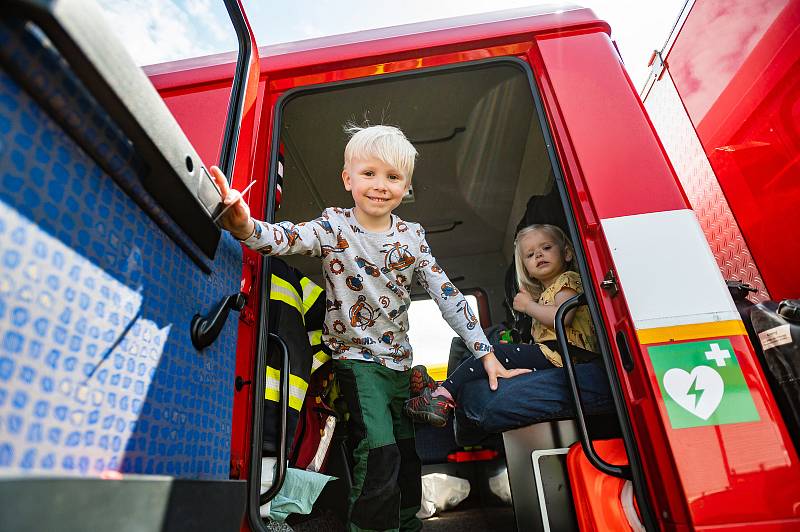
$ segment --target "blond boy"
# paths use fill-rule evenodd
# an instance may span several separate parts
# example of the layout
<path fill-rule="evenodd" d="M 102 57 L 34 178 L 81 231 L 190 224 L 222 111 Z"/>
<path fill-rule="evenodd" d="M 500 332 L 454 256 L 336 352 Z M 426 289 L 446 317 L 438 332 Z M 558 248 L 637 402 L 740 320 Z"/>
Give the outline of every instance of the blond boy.
<path fill-rule="evenodd" d="M 398 128 L 382 125 L 350 129 L 352 136 L 345 149 L 342 178 L 345 189 L 353 194 L 354 208 L 326 208 L 318 219 L 303 223 L 280 222 L 273 224 L 251 219 L 249 208 L 236 190 L 230 190 L 222 173 L 212 166 L 212 173 L 229 208 L 220 224 L 250 248 L 267 255 L 303 254 L 321 257 L 328 306 L 323 331 L 323 342 L 333 356 L 338 382 L 350 408 L 349 443 L 353 451 L 353 484 L 349 500 L 349 530 L 421 530 L 421 522 L 415 516 L 420 504 L 420 462 L 415 449 L 413 422 L 401 413 L 409 394 L 409 372 L 412 365 L 412 350 L 408 340 L 408 310 L 413 277 L 437 303 L 446 321 L 464 340 L 486 369 L 492 389 L 496 388 L 498 377 L 511 377 L 524 371 L 505 369 L 496 358 L 471 308 L 435 261 L 421 225 L 400 219 L 393 212 L 400 204 L 411 183 L 417 151 Z"/>

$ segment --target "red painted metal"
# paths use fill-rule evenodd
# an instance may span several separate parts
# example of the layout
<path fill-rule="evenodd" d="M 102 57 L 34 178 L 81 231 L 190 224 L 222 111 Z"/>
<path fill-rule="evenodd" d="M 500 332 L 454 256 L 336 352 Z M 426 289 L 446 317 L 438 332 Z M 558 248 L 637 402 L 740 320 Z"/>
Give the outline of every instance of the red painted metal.
<path fill-rule="evenodd" d="M 729 337 L 760 418 L 758 422 L 742 423 L 674 430 L 666 426 L 661 443 L 674 458 L 674 463 L 690 513 L 691 523 L 696 528 L 742 525 L 748 523 L 755 529 L 768 529 L 773 521 L 798 526 L 796 478 L 800 478 L 800 463 L 768 386 L 762 370 L 753 354 L 752 346 L 746 336 Z M 646 356 L 652 389 L 658 390 L 658 383 Z M 668 419 L 664 402 L 657 395 L 656 399 L 663 420 Z"/>
<path fill-rule="evenodd" d="M 185 88 L 171 95 L 162 95 L 173 113 L 178 119 L 207 165 L 218 161 L 222 134 L 230 93 L 230 79 L 215 87 L 206 88 L 201 95 L 193 87 Z M 243 82 L 246 87 L 235 160 L 231 177 L 233 186 L 242 190 L 253 177 L 253 169 L 255 158 L 255 140 L 258 126 L 260 64 L 257 44 L 240 0 L 238 0 L 250 38 L 252 53 L 249 64 L 249 74 Z M 244 254 L 241 290 L 247 295 L 247 303 L 240 315 L 237 345 L 237 352 L 246 355 L 237 357 L 235 374 L 245 381 L 253 381 L 254 366 L 252 354 L 256 351 L 259 292 L 259 274 L 260 256 L 246 249 Z M 243 478 L 249 469 L 253 394 L 252 385 L 247 385 L 235 392 L 232 425 L 231 452 L 231 478 Z M 258 201 L 258 195 L 252 193 L 249 201 Z"/>
<path fill-rule="evenodd" d="M 426 57 L 439 54 L 442 48 L 470 51 L 474 59 L 489 56 L 481 49 L 499 44 L 529 41 L 533 34 L 580 30 L 595 27 L 610 33 L 607 23 L 597 18 L 591 10 L 571 7 L 559 12 L 548 12 L 536 7 L 479 14 L 364 31 L 262 47 L 260 51 L 262 74 L 270 78 L 295 77 L 300 73 L 331 72 L 330 65 L 337 62 L 339 69 L 366 64 L 379 64 L 381 57 L 387 57 L 394 61 L 405 58 Z M 148 66 L 144 70 L 160 93 L 175 89 L 196 88 L 200 85 L 231 80 L 235 55 L 226 53 Z"/>
<path fill-rule="evenodd" d="M 586 9 L 559 13 L 453 27 L 446 23 L 379 30 L 262 49 L 260 106 L 251 175 L 260 176 L 249 202 L 256 213 L 264 210 L 275 103 L 287 89 L 334 81 L 370 77 L 492 57 L 512 56 L 527 60 L 532 66 L 573 205 L 594 288 L 613 264 L 598 220 L 602 218 L 688 208 L 688 203 L 607 34 L 609 28 Z M 730 338 L 763 420 L 759 423 L 675 431 L 670 429 L 651 366 L 638 343 L 625 300 L 595 289 L 610 340 L 618 331 L 627 335 L 636 369 L 629 373 L 623 369 L 615 346 L 615 361 L 655 512 L 662 528 L 676 530 L 758 522 L 763 529 L 796 518 L 792 504 L 791 478 L 798 478 L 798 462 L 749 345 L 745 338 Z M 194 113 L 193 104 L 229 85 L 231 68 L 220 55 L 193 71 L 191 61 L 149 68 L 150 75 L 191 138 L 198 128 L 214 129 Z M 252 397 L 248 386 L 235 397 L 232 460 L 241 471 L 247 471 Z M 241 324 L 236 374 L 248 378 L 253 373 L 254 329 Z M 715 460 L 728 464 L 723 475 L 697 475 L 696 468 Z M 204 131 L 201 138 L 208 153 L 213 152 L 213 131 Z M 772 447 L 747 450 L 745 445 L 749 440 L 775 443 Z M 753 470 L 750 457 L 754 451 L 763 467 Z M 692 446 L 692 434 L 704 442 L 705 446 Z M 253 253 L 246 252 L 244 261 L 259 260 Z"/>
<path fill-rule="evenodd" d="M 187 137 L 192 143 L 199 156 L 207 167 L 219 161 L 224 127 L 231 87 L 230 79 L 226 82 L 222 82 L 203 87 L 202 91 L 197 91 L 193 88 L 183 89 L 161 94 L 166 104 L 178 121 Z"/>
<path fill-rule="evenodd" d="M 597 32 L 563 38 L 539 38 L 539 46 L 548 76 L 558 93 L 558 105 L 568 127 L 568 132 L 583 173 L 587 178 L 587 193 L 598 217 L 602 219 L 652 212 L 689 208 L 669 162 L 654 134 L 638 98 L 630 96 L 633 89 L 609 36 L 603 33 Z"/>
<path fill-rule="evenodd" d="M 800 473 L 797 457 L 750 344 L 743 338 L 732 340 L 755 401 L 759 404 L 762 422 L 710 428 L 728 436 L 712 447 L 692 445 L 696 437 L 705 442 L 707 430 L 672 430 L 662 404 L 658 385 L 643 348 L 637 346 L 623 298 L 612 298 L 605 292 L 601 297 L 610 338 L 620 329 L 628 336 L 636 370 L 628 374 L 616 360 L 657 515 L 667 523 L 688 525 L 692 527 L 765 521 L 766 515 L 785 520 L 797 517 L 794 508 L 798 501 L 797 490 L 784 482 Z M 593 217 L 606 218 L 689 207 L 668 160 L 621 66 L 606 35 L 597 33 L 551 39 L 541 38 L 538 46 L 546 79 L 541 86 L 574 203 L 586 218 L 578 224 L 597 285 L 612 263 Z M 724 462 L 727 484 L 720 488 L 720 480 L 700 473 L 697 465 Z M 758 482 L 740 480 L 745 461 L 761 465 Z M 762 505 L 752 501 L 771 485 L 788 487 L 776 490 L 774 499 Z M 764 447 L 744 449 L 741 442 L 758 442 Z M 740 503 L 735 512 L 725 507 L 735 501 Z"/>
<path fill-rule="evenodd" d="M 776 300 L 800 296 L 800 279 L 791 265 L 800 263 L 800 238 L 786 233 L 784 229 L 797 226 L 797 207 L 800 203 L 800 26 L 800 0 L 770 0 L 756 3 L 746 0 L 704 0 L 695 4 L 667 57 L 670 73 L 749 248 L 770 294 Z"/>
<path fill-rule="evenodd" d="M 237 0 L 247 27 L 251 49 L 251 54 L 247 78 L 242 82 L 246 87 L 235 160 L 230 178 L 234 188 L 242 191 L 254 177 L 255 143 L 257 135 L 261 73 L 258 47 L 241 1 Z M 255 382 L 255 354 L 257 349 L 260 290 L 260 271 L 261 257 L 249 250 L 244 250 L 241 290 L 247 294 L 247 302 L 240 314 L 237 343 L 236 375 L 246 381 Z M 233 407 L 231 445 L 231 456 L 232 474 L 238 473 L 239 478 L 247 478 L 251 460 L 252 421 L 253 389 L 252 383 L 235 392 Z M 242 524 L 242 530 L 249 530 L 248 520 L 246 516 Z M 257 193 L 251 193 L 248 202 L 258 201 Z M 265 186 L 261 178 L 262 190 Z"/>
<path fill-rule="evenodd" d="M 554 65 L 547 64 L 541 47 L 530 52 L 528 61 L 533 66 L 573 207 L 594 287 L 599 286 L 608 270 L 613 267 L 613 261 L 599 223 L 598 206 L 607 216 L 634 214 L 626 209 L 640 209 L 657 201 L 659 207 L 685 208 L 680 192 L 674 190 L 675 178 L 670 174 L 667 179 L 673 186 L 660 185 L 667 190 L 668 204 L 634 184 L 630 189 L 627 171 L 614 175 L 605 171 L 604 164 L 621 164 L 602 155 L 610 153 L 610 142 L 605 152 L 596 143 L 607 134 L 605 123 L 596 116 L 602 114 L 606 99 L 628 97 L 628 105 L 617 103 L 617 107 L 624 106 L 626 113 L 612 118 L 615 122 L 639 124 L 646 122 L 624 71 L 617 65 L 611 72 L 593 70 L 598 58 L 593 54 L 585 55 L 587 39 L 579 35 L 551 43 L 549 59 Z M 643 371 L 643 355 L 635 341 L 636 333 L 624 297 L 612 297 L 606 292 L 595 290 L 599 298 L 606 330 L 615 355 L 614 360 L 644 469 L 645 477 L 654 512 L 658 518 L 672 522 L 689 522 L 688 513 L 678 478 L 674 473 L 673 458 L 661 444 L 664 438 L 662 420 L 655 401 L 658 388 L 652 388 L 647 372 Z M 662 174 L 669 166 L 663 153 L 654 149 L 651 131 L 644 136 L 628 136 L 624 128 L 610 127 L 615 140 L 632 151 L 643 149 L 653 156 L 652 165 L 662 167 Z M 625 371 L 613 339 L 619 331 L 627 336 L 636 371 Z M 610 76 L 616 73 L 617 79 L 594 83 L 595 92 L 588 96 L 582 86 L 588 81 L 566 72 L 571 69 L 587 69 L 587 76 Z M 616 194 L 605 193 L 599 207 L 592 194 L 603 178 Z M 628 190 L 636 191 L 636 205 L 626 206 Z M 617 157 L 627 158 L 629 152 L 620 147 L 616 152 Z M 583 119 L 595 124 L 594 133 L 586 129 Z M 600 43 L 603 49 L 610 51 L 609 43 Z M 599 40 L 603 37 L 596 33 L 593 40 Z M 595 105 L 583 104 L 587 98 Z M 579 155 L 586 154 L 589 158 L 585 161 Z M 599 91 L 597 87 L 604 87 L 608 92 Z M 587 143 L 578 148 L 579 141 Z"/>

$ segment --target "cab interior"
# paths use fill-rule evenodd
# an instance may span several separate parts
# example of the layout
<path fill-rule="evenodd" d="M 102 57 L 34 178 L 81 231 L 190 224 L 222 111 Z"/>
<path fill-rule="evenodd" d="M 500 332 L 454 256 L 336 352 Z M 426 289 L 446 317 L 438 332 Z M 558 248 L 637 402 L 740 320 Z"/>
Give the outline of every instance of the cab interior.
<path fill-rule="evenodd" d="M 514 324 L 509 305 L 515 291 L 510 272 L 513 267 L 513 242 L 518 226 L 534 223 L 554 223 L 568 231 L 567 220 L 536 103 L 533 79 L 527 66 L 517 60 L 488 60 L 462 66 L 400 75 L 387 75 L 374 81 L 341 83 L 300 90 L 286 96 L 278 106 L 279 144 L 285 161 L 282 185 L 282 202 L 273 220 L 307 221 L 318 217 L 326 206 L 352 207 L 352 199 L 342 184 L 343 149 L 348 139 L 343 127 L 347 124 L 388 124 L 400 127 L 419 152 L 412 183 L 413 193 L 395 212 L 402 218 L 423 224 L 433 253 L 459 291 L 477 294 L 481 326 Z M 484 434 L 474 447 L 457 440 L 452 423 L 441 429 L 417 425 L 417 449 L 423 464 L 423 473 L 444 472 L 470 480 L 470 495 L 454 509 L 424 521 L 424 530 L 496 531 L 529 530 L 520 508 L 531 503 L 517 500 L 516 511 L 490 488 L 488 479 L 502 474 L 511 461 L 501 434 Z M 319 259 L 292 255 L 284 260 L 324 287 Z M 466 449 L 495 451 L 496 457 L 476 461 L 452 462 L 452 454 Z M 316 506 L 342 509 L 341 486 L 324 492 Z M 293 521 L 294 530 L 327 530 L 330 525 L 315 524 L 313 518 L 297 516 Z M 412 301 L 424 301 L 429 296 L 413 282 Z M 448 340 L 456 334 L 446 326 L 435 333 Z M 415 353 L 423 347 L 416 342 L 412 323 L 411 338 Z M 440 363 L 453 365 L 446 352 L 440 353 Z M 528 497 L 512 487 L 512 497 Z"/>

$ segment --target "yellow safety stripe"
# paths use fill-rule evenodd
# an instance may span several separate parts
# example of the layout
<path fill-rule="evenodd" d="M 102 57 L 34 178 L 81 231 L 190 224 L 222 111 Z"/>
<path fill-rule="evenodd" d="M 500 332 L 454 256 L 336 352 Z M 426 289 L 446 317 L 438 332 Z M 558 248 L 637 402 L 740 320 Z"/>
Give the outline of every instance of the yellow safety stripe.
<path fill-rule="evenodd" d="M 271 277 L 271 286 L 270 299 L 282 301 L 298 310 L 301 314 L 301 317 L 304 314 L 303 301 L 300 295 L 294 287 L 288 282 L 273 274 Z"/>
<path fill-rule="evenodd" d="M 304 277 L 299 280 L 302 288 L 303 314 L 305 314 L 313 305 L 319 296 L 324 290 L 308 278 Z"/>
<path fill-rule="evenodd" d="M 312 331 L 308 333 L 309 343 L 312 347 L 316 346 L 322 343 L 322 333 L 321 329 L 317 329 L 319 330 Z"/>
<path fill-rule="evenodd" d="M 319 350 L 314 354 L 312 362 L 311 375 L 320 367 L 331 359 L 330 355 L 323 351 L 324 350 Z"/>
<path fill-rule="evenodd" d="M 637 330 L 638 339 L 641 344 L 649 344 L 705 338 L 747 335 L 746 330 L 741 320 L 728 320 L 724 321 L 700 323 Z"/>
<path fill-rule="evenodd" d="M 289 406 L 297 411 L 301 410 L 308 386 L 307 382 L 299 377 L 289 374 Z M 265 399 L 270 401 L 279 402 L 280 398 L 280 377 L 281 373 L 278 369 L 268 366 L 266 371 L 267 375 L 265 391 Z"/>

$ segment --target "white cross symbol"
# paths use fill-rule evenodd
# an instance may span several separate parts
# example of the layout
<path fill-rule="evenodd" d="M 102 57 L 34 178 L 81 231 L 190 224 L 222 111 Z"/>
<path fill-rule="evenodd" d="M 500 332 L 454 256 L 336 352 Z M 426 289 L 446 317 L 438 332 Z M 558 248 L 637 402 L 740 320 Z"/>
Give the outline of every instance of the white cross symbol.
<path fill-rule="evenodd" d="M 708 360 L 714 360 L 719 368 L 721 366 L 726 366 L 726 362 L 725 359 L 729 359 L 731 356 L 728 350 L 720 350 L 719 344 L 715 343 L 711 345 L 711 350 L 704 353 Z"/>

